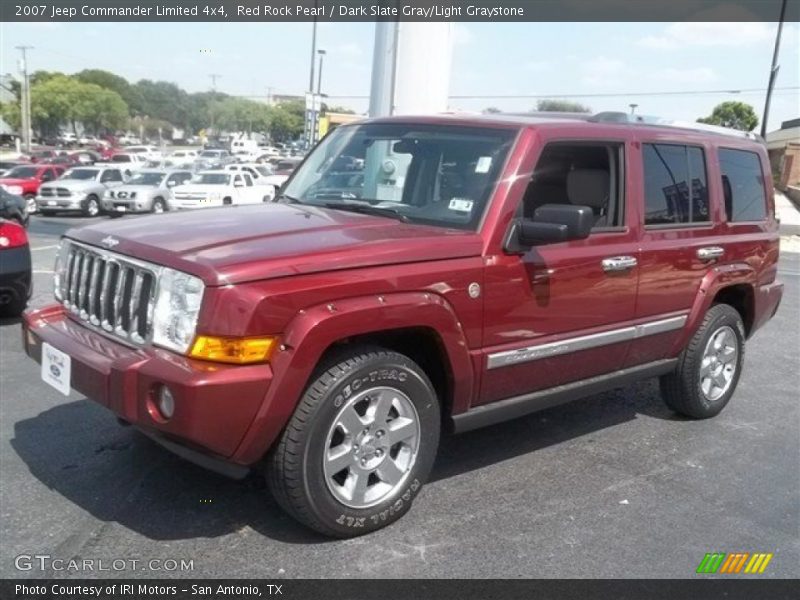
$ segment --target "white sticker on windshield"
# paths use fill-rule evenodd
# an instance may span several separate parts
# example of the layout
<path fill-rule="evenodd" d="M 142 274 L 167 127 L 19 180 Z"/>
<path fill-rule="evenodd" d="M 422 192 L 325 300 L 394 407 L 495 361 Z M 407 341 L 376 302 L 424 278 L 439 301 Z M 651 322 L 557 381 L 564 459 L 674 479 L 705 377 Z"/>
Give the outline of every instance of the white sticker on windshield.
<path fill-rule="evenodd" d="M 479 158 L 476 165 L 475 170 L 476 173 L 488 173 L 491 167 L 492 163 L 492 157 L 488 156 L 484 156 Z"/>
<path fill-rule="evenodd" d="M 473 201 L 468 199 L 458 198 L 452 198 L 449 204 L 449 209 L 452 210 L 462 212 L 471 212 L 473 205 Z"/>

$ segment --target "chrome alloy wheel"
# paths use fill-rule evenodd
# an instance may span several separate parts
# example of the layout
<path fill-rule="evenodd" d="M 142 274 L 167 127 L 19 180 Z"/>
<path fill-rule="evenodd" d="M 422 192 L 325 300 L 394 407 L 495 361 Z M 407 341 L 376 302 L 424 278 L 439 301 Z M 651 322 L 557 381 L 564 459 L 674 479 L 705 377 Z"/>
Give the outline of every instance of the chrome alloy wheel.
<path fill-rule="evenodd" d="M 722 397 L 729 389 L 733 381 L 738 364 L 738 341 L 734 330 L 726 325 L 721 327 L 710 336 L 704 351 L 700 367 L 700 384 L 703 393 L 708 400 L 715 401 Z"/>
<path fill-rule="evenodd" d="M 323 461 L 325 480 L 329 490 L 339 502 L 351 508 L 362 509 L 376 505 L 402 489 L 416 461 L 420 438 L 420 426 L 418 414 L 414 405 L 405 393 L 390 387 L 375 387 L 356 394 L 344 404 L 335 418 L 327 436 Z"/>

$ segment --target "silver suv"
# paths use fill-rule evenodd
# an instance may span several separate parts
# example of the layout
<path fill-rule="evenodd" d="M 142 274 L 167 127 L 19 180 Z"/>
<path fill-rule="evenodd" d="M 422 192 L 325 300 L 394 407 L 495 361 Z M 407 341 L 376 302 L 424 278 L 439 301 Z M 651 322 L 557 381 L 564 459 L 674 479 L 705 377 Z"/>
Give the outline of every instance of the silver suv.
<path fill-rule="evenodd" d="M 106 191 L 102 204 L 104 210 L 114 216 L 124 213 L 133 213 L 144 212 L 161 213 L 168 209 L 172 188 L 185 183 L 194 175 L 189 169 L 169 170 L 161 170 L 144 170 L 136 173 L 123 185 Z"/>

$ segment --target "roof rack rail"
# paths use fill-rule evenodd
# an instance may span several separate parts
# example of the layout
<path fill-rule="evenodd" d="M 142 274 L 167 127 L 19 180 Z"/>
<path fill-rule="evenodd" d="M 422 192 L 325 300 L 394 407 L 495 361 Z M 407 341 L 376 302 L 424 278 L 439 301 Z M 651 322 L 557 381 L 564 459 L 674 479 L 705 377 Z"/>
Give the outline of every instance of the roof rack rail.
<path fill-rule="evenodd" d="M 735 129 L 701 123 L 665 119 L 660 117 L 644 115 L 633 115 L 625 112 L 607 111 L 598 113 L 589 118 L 587 121 L 601 123 L 625 123 L 678 128 L 713 133 L 721 135 L 764 142 L 761 136 L 752 132 L 746 132 Z"/>

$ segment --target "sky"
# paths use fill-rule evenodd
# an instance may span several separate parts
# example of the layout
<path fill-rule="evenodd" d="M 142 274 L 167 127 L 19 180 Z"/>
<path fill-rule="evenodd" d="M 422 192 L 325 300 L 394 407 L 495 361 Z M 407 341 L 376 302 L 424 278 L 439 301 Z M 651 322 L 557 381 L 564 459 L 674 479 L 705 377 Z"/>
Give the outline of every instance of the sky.
<path fill-rule="evenodd" d="M 536 98 L 498 99 L 489 95 L 541 95 L 574 99 L 595 110 L 629 110 L 628 105 L 636 102 L 638 113 L 690 121 L 709 114 L 716 103 L 736 99 L 752 104 L 760 117 L 764 102 L 764 91 L 719 94 L 641 95 L 655 92 L 765 89 L 767 82 L 777 24 L 773 23 L 457 23 L 454 32 L 454 50 L 450 86 L 451 96 L 486 96 L 467 99 L 451 98 L 451 109 L 479 111 L 491 106 L 511 112 L 528 111 L 536 105 Z M 106 69 L 134 81 L 145 79 L 172 81 L 191 92 L 211 89 L 210 73 L 220 74 L 216 89 L 233 95 L 265 97 L 269 94 L 302 94 L 308 85 L 312 23 L 45 23 L 0 23 L 0 74 L 17 74 L 18 44 L 30 44 L 29 70 L 45 69 L 73 73 L 86 68 Z M 326 50 L 323 89 L 331 98 L 329 103 L 348 106 L 360 113 L 367 108 L 375 27 L 373 23 L 320 23 L 317 46 Z M 800 87 L 800 25 L 792 22 L 784 27 L 777 87 Z M 800 117 L 800 89 L 775 91 L 768 129 L 776 129 L 782 121 Z M 618 97 L 591 95 L 621 93 Z"/>

